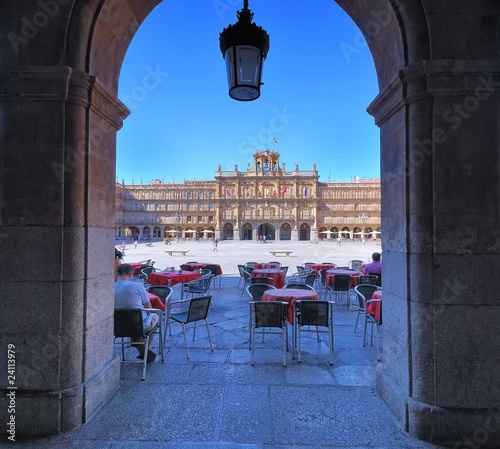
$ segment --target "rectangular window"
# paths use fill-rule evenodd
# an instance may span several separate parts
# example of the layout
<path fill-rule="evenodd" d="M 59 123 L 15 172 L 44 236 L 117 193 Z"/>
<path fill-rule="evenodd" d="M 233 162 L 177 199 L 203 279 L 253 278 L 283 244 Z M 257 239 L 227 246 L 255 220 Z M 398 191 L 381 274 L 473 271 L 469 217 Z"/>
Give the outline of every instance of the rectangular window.
<path fill-rule="evenodd" d="M 187 221 L 188 223 L 192 222 L 192 217 L 188 215 L 187 217 Z"/>

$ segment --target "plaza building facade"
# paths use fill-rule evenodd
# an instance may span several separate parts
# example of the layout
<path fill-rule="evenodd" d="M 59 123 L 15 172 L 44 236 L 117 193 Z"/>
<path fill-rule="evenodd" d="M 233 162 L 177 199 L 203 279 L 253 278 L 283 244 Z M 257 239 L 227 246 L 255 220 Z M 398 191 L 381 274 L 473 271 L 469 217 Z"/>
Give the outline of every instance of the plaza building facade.
<path fill-rule="evenodd" d="M 157 238 L 203 239 L 254 240 L 258 239 L 287 241 L 330 239 L 362 239 L 379 238 L 381 230 L 380 191 L 380 180 L 354 178 L 347 182 L 320 182 L 318 172 L 314 163 L 311 170 L 300 170 L 297 163 L 292 170 L 287 170 L 285 163 L 280 163 L 280 153 L 266 149 L 253 155 L 253 164 L 249 163 L 245 171 L 240 171 L 236 165 L 233 171 L 223 171 L 219 165 L 213 181 L 186 180 L 182 183 L 165 183 L 158 179 L 146 184 L 134 184 L 116 183 L 116 238 Z"/>

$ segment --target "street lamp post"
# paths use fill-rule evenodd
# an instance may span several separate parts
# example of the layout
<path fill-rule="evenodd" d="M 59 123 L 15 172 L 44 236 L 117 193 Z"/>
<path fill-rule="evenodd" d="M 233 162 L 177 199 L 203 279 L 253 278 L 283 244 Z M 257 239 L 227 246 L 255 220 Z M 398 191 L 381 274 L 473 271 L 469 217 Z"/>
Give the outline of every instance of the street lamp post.
<path fill-rule="evenodd" d="M 363 228 L 362 229 L 362 236 L 361 240 L 363 244 L 365 241 L 365 225 L 367 218 L 368 220 L 368 215 L 364 213 L 362 213 L 359 217 L 362 221 Z"/>

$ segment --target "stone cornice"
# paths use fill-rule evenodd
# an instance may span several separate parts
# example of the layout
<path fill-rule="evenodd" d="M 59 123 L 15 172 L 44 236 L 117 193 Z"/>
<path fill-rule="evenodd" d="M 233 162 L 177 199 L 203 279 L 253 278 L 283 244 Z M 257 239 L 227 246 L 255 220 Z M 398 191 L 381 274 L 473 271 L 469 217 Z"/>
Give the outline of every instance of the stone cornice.
<path fill-rule="evenodd" d="M 57 101 L 75 103 L 91 109 L 100 116 L 117 128 L 121 127 L 124 119 L 131 113 L 127 107 L 120 101 L 109 94 L 102 83 L 95 77 L 67 66 L 57 67 L 34 67 L 24 67 L 21 71 L 0 72 L 0 101 Z"/>
<path fill-rule="evenodd" d="M 375 118 L 378 127 L 405 105 L 425 98 L 439 96 L 462 96 L 487 94 L 492 95 L 500 95 L 500 62 L 489 60 L 428 60 L 421 63 L 411 65 L 400 71 L 387 88 L 377 96 L 366 110 Z"/>
<path fill-rule="evenodd" d="M 96 78 L 94 78 L 92 93 L 92 98 L 91 109 L 96 113 L 118 129 L 122 127 L 123 121 L 130 113 L 130 110 L 119 100 L 110 95 L 103 84 Z"/>

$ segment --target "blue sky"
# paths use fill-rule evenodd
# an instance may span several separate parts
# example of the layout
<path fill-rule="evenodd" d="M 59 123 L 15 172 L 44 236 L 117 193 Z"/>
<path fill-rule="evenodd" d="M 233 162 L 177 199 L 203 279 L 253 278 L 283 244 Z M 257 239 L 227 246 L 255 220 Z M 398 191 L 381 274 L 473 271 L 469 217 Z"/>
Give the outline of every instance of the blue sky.
<path fill-rule="evenodd" d="M 316 0 L 306 7 L 306 3 L 292 0 L 249 0 L 249 8 L 254 14 L 254 22 L 264 28 L 270 35 L 270 50 L 264 65 L 261 97 L 253 102 L 239 102 L 229 98 L 224 61 L 219 48 L 219 33 L 227 26 L 237 21 L 236 12 L 243 7 L 243 0 L 164 0 L 146 19 L 136 34 L 127 52 L 120 76 L 119 97 L 131 111 L 117 137 L 117 178 L 126 182 L 147 183 L 154 179 L 181 182 L 185 179 L 212 180 L 219 164 L 223 170 L 233 170 L 236 163 L 241 171 L 245 170 L 254 152 L 268 148 L 279 152 L 287 170 L 292 170 L 297 162 L 301 170 L 310 170 L 315 162 L 321 181 L 348 181 L 355 176 L 367 178 L 380 178 L 380 157 L 379 130 L 365 110 L 378 93 L 376 76 L 372 57 L 360 32 L 346 13 L 332 0 Z"/>

